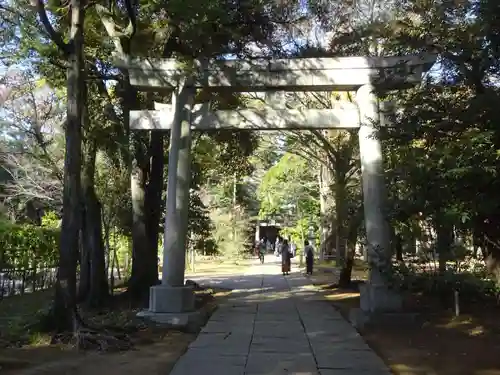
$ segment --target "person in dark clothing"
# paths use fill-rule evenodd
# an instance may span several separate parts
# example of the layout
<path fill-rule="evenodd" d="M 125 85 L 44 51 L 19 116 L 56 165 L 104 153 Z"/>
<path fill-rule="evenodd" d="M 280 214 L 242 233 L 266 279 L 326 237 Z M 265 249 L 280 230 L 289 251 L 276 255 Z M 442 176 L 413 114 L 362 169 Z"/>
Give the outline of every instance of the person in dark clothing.
<path fill-rule="evenodd" d="M 288 275 L 290 271 L 291 267 L 291 259 L 289 245 L 287 240 L 284 240 L 282 246 L 281 257 L 282 267 L 282 271 L 283 275 Z"/>
<path fill-rule="evenodd" d="M 309 243 L 310 242 L 306 240 L 304 243 L 305 247 L 304 248 L 304 252 L 306 260 L 306 274 L 311 275 L 312 275 L 313 271 L 314 255 L 314 251 L 312 247 Z"/>

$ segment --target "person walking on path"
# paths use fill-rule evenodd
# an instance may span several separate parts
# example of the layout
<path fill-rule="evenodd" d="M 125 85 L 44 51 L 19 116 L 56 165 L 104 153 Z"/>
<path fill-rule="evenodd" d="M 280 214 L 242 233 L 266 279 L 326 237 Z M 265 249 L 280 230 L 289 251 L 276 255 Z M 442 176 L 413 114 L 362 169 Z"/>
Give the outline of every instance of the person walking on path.
<path fill-rule="evenodd" d="M 293 259 L 296 256 L 297 246 L 293 241 L 290 246 L 291 256 Z"/>
<path fill-rule="evenodd" d="M 308 243 L 310 242 L 306 240 L 304 243 L 305 247 L 304 248 L 304 252 L 306 260 L 306 274 L 308 275 L 312 275 L 313 271 L 314 256 L 314 252 L 313 247 Z"/>
<path fill-rule="evenodd" d="M 288 242 L 288 240 L 283 240 L 281 255 L 281 261 L 282 271 L 283 275 L 288 275 L 290 271 L 291 265 L 291 257 L 290 248 Z"/>
<path fill-rule="evenodd" d="M 275 256 L 278 257 L 281 255 L 282 241 L 280 237 L 278 236 L 276 241 L 275 250 Z"/>
<path fill-rule="evenodd" d="M 266 250 L 266 243 L 264 239 L 261 239 L 258 246 L 258 256 L 261 263 L 262 265 L 264 262 L 264 257 Z"/>

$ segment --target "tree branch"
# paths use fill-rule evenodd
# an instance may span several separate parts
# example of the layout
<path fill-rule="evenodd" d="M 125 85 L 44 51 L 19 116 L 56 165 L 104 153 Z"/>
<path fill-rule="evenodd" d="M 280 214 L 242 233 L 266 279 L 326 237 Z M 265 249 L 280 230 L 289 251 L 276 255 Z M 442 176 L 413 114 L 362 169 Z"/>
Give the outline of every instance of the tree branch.
<path fill-rule="evenodd" d="M 307 160 L 315 160 L 324 165 L 327 166 L 327 164 L 323 158 L 319 157 L 317 153 L 311 152 L 310 150 L 303 148 L 294 148 L 296 149 L 287 150 L 289 153 L 302 157 Z"/>
<path fill-rule="evenodd" d="M 125 32 L 129 39 L 132 39 L 136 32 L 137 28 L 135 7 L 136 5 L 135 0 L 133 4 L 131 0 L 125 0 L 125 5 L 127 10 L 127 14 L 129 19 L 129 24 Z"/>
<path fill-rule="evenodd" d="M 113 18 L 113 14 L 106 8 L 100 4 L 96 4 L 95 8 L 105 28 L 108 35 L 112 40 L 114 44 L 116 52 L 121 56 L 126 56 L 125 51 L 122 43 L 121 38 L 126 37 L 130 40 L 134 36 L 136 32 L 137 27 L 136 22 L 136 15 L 134 7 L 134 4 L 132 4 L 131 0 L 125 0 L 125 4 L 127 11 L 127 15 L 129 19 L 129 24 L 124 32 L 118 32 L 116 23 Z"/>
<path fill-rule="evenodd" d="M 33 164 L 31 160 L 27 160 L 22 157 L 15 157 L 12 153 L 8 153 L 2 156 L 3 165 L 2 168 L 11 176 L 12 182 L 9 182 L 4 185 L 7 193 L 7 198 L 23 198 L 28 201 L 34 198 L 39 199 L 57 202 L 62 202 L 62 182 L 58 179 L 52 178 L 52 171 L 40 164 Z"/>
<path fill-rule="evenodd" d="M 95 7 L 98 14 L 105 28 L 108 35 L 112 40 L 116 50 L 121 56 L 125 56 L 121 42 L 120 38 L 126 34 L 121 33 L 116 30 L 116 24 L 113 19 L 110 11 L 103 6 L 98 3 Z"/>
<path fill-rule="evenodd" d="M 43 0 L 31 0 L 31 5 L 35 7 L 41 22 L 49 36 L 49 37 L 58 47 L 66 56 L 69 55 L 69 45 L 64 42 L 60 34 L 55 31 L 47 15 Z"/>
<path fill-rule="evenodd" d="M 95 82 L 98 90 L 101 96 L 106 102 L 105 107 L 105 111 L 104 112 L 107 118 L 119 126 L 121 125 L 121 121 L 115 110 L 113 105 L 112 100 L 102 79 L 97 79 Z M 99 73 L 97 67 L 94 65 L 90 64 L 90 71 L 97 76 Z"/>
<path fill-rule="evenodd" d="M 348 172 L 346 173 L 345 177 L 346 181 L 349 181 L 360 169 L 360 167 L 356 165 L 357 166 L 352 166 Z"/>

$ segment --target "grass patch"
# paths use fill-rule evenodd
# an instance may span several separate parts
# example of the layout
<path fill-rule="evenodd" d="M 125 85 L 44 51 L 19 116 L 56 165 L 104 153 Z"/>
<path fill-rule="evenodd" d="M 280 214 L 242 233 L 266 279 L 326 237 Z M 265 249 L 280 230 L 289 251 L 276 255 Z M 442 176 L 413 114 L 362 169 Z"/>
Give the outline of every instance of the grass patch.
<path fill-rule="evenodd" d="M 4 347 L 8 345 L 14 345 L 18 346 L 28 344 L 32 342 L 41 342 L 47 339 L 46 335 L 43 335 L 32 328 L 38 321 L 41 315 L 47 312 L 54 294 L 53 290 L 46 290 L 22 295 L 18 295 L 6 298 L 0 301 L 0 347 Z"/>
<path fill-rule="evenodd" d="M 320 267 L 336 267 L 336 261 L 334 260 L 323 260 L 321 261 L 317 261 L 317 266 Z"/>
<path fill-rule="evenodd" d="M 218 259 L 214 260 L 205 260 L 197 262 L 195 260 L 195 268 L 194 272 L 189 269 L 185 270 L 187 275 L 208 274 L 224 275 L 240 273 L 246 269 L 251 266 L 253 259 Z"/>

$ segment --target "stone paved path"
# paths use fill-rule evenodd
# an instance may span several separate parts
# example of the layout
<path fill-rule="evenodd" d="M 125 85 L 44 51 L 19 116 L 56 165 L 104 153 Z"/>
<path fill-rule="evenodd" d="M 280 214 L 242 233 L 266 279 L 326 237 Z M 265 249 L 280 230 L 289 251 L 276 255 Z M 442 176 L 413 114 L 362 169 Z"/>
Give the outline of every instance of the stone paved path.
<path fill-rule="evenodd" d="M 308 375 L 389 375 L 390 372 L 379 357 L 368 347 L 361 337 L 349 323 L 344 320 L 336 310 L 324 301 L 308 280 L 297 272 L 285 277 L 277 273 L 280 271 L 278 262 L 264 265 L 256 265 L 243 275 L 217 279 L 222 284 L 235 288 L 229 300 L 218 308 L 195 341 L 190 346 L 187 352 L 181 357 L 172 371 L 170 375 L 279 375 L 283 374 Z"/>

